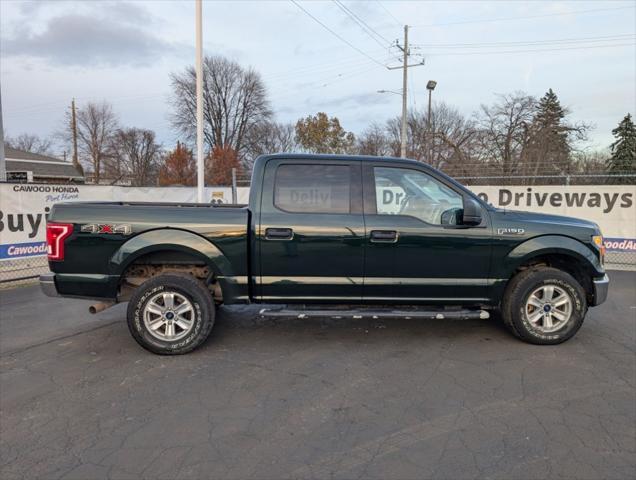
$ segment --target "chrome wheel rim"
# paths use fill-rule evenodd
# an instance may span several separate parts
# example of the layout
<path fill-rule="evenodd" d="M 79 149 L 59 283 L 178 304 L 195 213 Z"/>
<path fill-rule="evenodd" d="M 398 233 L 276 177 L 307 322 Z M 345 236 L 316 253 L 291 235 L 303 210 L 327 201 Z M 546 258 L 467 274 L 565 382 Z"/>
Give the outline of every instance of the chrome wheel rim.
<path fill-rule="evenodd" d="M 194 325 L 194 317 L 195 313 L 192 303 L 184 296 L 175 292 L 163 292 L 153 296 L 145 305 L 143 313 L 143 318 L 145 326 L 150 334 L 157 339 L 164 341 L 176 341 L 186 336 L 192 329 Z"/>
<path fill-rule="evenodd" d="M 573 304 L 571 296 L 561 287 L 554 285 L 545 285 L 538 288 L 531 293 L 526 302 L 525 309 L 526 318 L 533 328 L 542 333 L 551 333 L 560 330 L 570 320 L 573 308 Z"/>

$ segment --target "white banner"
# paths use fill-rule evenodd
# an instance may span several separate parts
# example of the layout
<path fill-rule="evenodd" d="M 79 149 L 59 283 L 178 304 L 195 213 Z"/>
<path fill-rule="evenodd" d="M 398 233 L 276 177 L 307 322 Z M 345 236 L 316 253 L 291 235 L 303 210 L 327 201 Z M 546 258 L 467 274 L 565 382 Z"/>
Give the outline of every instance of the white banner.
<path fill-rule="evenodd" d="M 636 185 L 587 185 L 573 186 L 470 186 L 469 188 L 484 200 L 497 207 L 513 210 L 520 210 L 568 216 L 593 221 L 599 225 L 604 236 L 607 249 L 615 251 L 636 251 Z"/>
<path fill-rule="evenodd" d="M 183 202 L 197 202 L 197 192 L 195 187 L 130 187 L 108 186 L 31 184 L 0 184 L 0 260 L 5 260 L 46 254 L 45 235 L 46 215 L 53 204 L 62 202 L 85 201 L 110 201 Z M 206 191 L 206 197 L 210 203 L 232 203 L 231 187 L 208 187 Z M 247 203 L 249 189 L 238 189 L 238 203 Z"/>
<path fill-rule="evenodd" d="M 163 202 L 196 202 L 196 189 L 192 187 L 137 187 L 25 184 L 0 184 L 0 260 L 42 255 L 46 255 L 45 238 L 45 218 L 52 205 L 61 202 L 84 201 L 140 201 Z M 606 245 L 609 250 L 626 251 L 636 251 L 636 186 L 516 186 L 510 187 L 488 186 L 473 186 L 472 190 L 485 200 L 496 206 L 513 210 L 525 210 L 577 217 L 598 223 L 606 238 Z M 206 197 L 210 203 L 232 203 L 231 187 L 207 187 Z M 237 188 L 237 203 L 248 204 L 249 188 Z"/>

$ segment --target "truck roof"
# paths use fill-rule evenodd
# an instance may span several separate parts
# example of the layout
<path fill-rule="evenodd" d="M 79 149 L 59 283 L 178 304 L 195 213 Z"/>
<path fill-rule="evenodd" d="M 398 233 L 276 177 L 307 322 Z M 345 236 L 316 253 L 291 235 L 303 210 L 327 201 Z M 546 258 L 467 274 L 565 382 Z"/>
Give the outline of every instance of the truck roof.
<path fill-rule="evenodd" d="M 265 161 L 271 159 L 287 159 L 291 158 L 296 159 L 319 160 L 334 161 L 348 161 L 355 160 L 372 162 L 385 161 L 393 161 L 412 164 L 429 166 L 428 165 L 415 160 L 396 157 L 386 156 L 356 155 L 334 154 L 318 154 L 296 153 L 277 153 L 273 154 L 261 155 L 257 160 Z"/>

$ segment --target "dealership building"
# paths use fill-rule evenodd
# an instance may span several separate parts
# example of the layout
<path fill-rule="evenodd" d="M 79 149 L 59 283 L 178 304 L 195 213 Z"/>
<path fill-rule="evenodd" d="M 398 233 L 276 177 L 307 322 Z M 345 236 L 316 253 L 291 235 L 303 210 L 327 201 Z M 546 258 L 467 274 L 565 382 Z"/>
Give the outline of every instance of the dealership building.
<path fill-rule="evenodd" d="M 85 179 L 80 167 L 61 159 L 50 156 L 28 152 L 12 148 L 5 145 L 5 153 L 7 177 L 7 181 L 12 182 L 35 183 L 55 183 L 59 184 L 76 183 L 84 183 Z"/>

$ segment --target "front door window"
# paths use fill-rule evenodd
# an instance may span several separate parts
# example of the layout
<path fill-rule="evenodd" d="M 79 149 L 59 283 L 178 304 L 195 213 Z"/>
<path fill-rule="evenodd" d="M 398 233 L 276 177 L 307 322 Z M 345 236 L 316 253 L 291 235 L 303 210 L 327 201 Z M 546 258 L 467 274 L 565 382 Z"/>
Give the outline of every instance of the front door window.
<path fill-rule="evenodd" d="M 377 215 L 405 215 L 414 217 L 426 223 L 436 225 L 461 223 L 461 215 L 463 207 L 463 201 L 460 195 L 432 177 L 422 172 L 406 168 L 380 167 L 374 167 Z"/>

